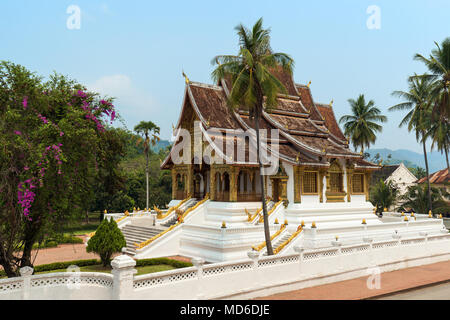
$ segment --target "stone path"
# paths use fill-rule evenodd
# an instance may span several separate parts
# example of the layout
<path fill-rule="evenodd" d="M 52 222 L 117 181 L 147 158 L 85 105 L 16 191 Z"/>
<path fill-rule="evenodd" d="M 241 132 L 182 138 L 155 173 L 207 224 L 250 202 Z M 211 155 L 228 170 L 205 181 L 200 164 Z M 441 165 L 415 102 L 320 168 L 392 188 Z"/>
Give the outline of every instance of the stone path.
<path fill-rule="evenodd" d="M 438 283 L 450 280 L 450 261 L 446 261 L 433 264 L 382 273 L 380 289 L 370 289 L 366 286 L 368 277 L 359 278 L 308 288 L 282 293 L 272 295 L 258 298 L 259 299 L 276 300 L 353 300 L 366 299 L 395 292 Z"/>

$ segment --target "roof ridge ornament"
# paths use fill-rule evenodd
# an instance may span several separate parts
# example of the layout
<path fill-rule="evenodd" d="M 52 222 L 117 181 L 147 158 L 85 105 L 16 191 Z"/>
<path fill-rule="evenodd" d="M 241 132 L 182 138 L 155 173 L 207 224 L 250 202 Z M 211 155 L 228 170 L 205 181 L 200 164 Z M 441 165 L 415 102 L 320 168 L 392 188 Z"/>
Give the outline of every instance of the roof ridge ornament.
<path fill-rule="evenodd" d="M 185 75 L 184 70 L 182 70 L 182 75 L 185 79 L 185 83 L 188 84 L 190 83 L 190 81 L 186 74 Z"/>
<path fill-rule="evenodd" d="M 331 100 L 329 105 L 331 106 L 329 107 L 332 107 L 334 102 L 334 99 Z"/>
<path fill-rule="evenodd" d="M 308 89 L 309 88 L 311 84 L 311 80 L 310 80 L 307 85 Z"/>

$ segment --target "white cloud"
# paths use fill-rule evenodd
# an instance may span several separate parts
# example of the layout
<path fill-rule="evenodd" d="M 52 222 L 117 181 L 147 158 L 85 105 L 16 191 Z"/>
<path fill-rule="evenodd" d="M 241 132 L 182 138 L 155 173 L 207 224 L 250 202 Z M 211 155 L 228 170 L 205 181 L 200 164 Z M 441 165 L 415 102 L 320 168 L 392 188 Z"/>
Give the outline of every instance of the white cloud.
<path fill-rule="evenodd" d="M 92 84 L 87 87 L 91 90 L 100 93 L 101 95 L 116 98 L 114 103 L 119 113 L 125 120 L 128 126 L 131 128 L 141 120 L 146 120 L 160 110 L 159 104 L 149 95 L 135 86 L 129 76 L 121 74 L 112 75 L 104 76 L 98 79 Z"/>

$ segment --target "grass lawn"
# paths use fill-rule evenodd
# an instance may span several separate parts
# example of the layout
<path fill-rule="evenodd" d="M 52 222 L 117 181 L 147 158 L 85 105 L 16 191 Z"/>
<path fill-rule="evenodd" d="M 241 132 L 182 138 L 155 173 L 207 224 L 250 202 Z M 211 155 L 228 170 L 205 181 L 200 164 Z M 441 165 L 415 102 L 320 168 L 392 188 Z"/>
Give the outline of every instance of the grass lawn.
<path fill-rule="evenodd" d="M 138 271 L 137 274 L 138 275 L 151 273 L 163 271 L 175 269 L 175 267 L 168 265 L 163 264 L 159 265 L 151 265 L 139 267 L 134 268 Z M 93 265 L 89 266 L 86 266 L 80 267 L 80 271 L 83 272 L 96 272 L 111 273 L 111 267 L 103 267 L 103 265 Z M 68 270 L 64 269 L 60 269 L 56 270 L 39 272 L 34 273 L 36 274 L 40 274 L 60 272 L 65 272 Z"/>

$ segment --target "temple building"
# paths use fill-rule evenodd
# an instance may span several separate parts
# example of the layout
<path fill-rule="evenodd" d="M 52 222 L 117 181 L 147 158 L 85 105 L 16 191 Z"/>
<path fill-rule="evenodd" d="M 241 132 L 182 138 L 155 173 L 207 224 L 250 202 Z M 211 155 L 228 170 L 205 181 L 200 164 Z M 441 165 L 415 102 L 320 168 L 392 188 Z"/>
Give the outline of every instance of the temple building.
<path fill-rule="evenodd" d="M 260 176 L 255 156 L 253 161 L 239 161 L 235 151 L 228 160 L 218 164 L 203 158 L 196 162 L 193 156 L 185 163 L 175 164 L 170 154 L 161 165 L 161 169 L 170 169 L 172 173 L 172 198 L 179 200 L 189 197 L 203 198 L 208 192 L 211 200 L 224 202 L 261 201 L 260 179 L 264 179 L 267 195 L 275 200 L 282 199 L 286 205 L 311 201 L 319 203 L 360 201 L 368 199 L 370 174 L 379 166 L 364 160 L 361 154 L 353 152 L 349 149 L 348 141 L 338 126 L 331 104 L 316 103 L 313 99 L 309 85 L 296 84 L 290 75 L 282 72 L 276 72 L 277 77 L 283 82 L 288 94 L 280 96 L 278 106 L 264 112 L 259 127 L 267 131 L 267 145 L 276 144 L 277 150 L 276 158 L 279 159 L 279 170 L 271 175 Z M 215 85 L 192 82 L 187 79 L 182 109 L 176 129 L 181 128 L 188 130 L 193 140 L 202 141 L 201 149 L 211 148 L 216 157 L 225 156 L 223 151 L 228 143 L 226 133 L 244 131 L 254 128 L 254 122 L 244 110 L 230 110 L 226 104 L 231 84 L 224 80 Z M 279 130 L 277 140 L 272 140 L 269 133 L 275 129 Z M 251 159 L 249 146 L 245 145 L 245 160 Z M 195 137 L 194 129 L 200 133 Z M 194 143 L 190 144 L 194 154 Z M 175 145 L 184 139 L 179 139 Z M 195 128 L 196 124 L 202 128 Z M 240 139 L 234 135 L 235 140 Z"/>
<path fill-rule="evenodd" d="M 296 251 L 369 241 L 391 241 L 401 236 L 416 237 L 422 234 L 441 234 L 444 227 L 442 221 L 427 214 L 411 216 L 396 215 L 380 218 L 375 214 L 373 205 L 368 201 L 371 174 L 380 167 L 363 159 L 362 155 L 351 151 L 346 138 L 340 130 L 331 104 L 315 103 L 309 85 L 295 84 L 291 75 L 278 71 L 274 74 L 285 86 L 287 93 L 278 97 L 278 106 L 263 112 L 259 123 L 261 142 L 260 154 L 263 165 L 261 173 L 256 155 L 256 137 L 253 118 L 243 109 L 230 110 L 227 103 L 231 85 L 227 79 L 213 85 L 189 81 L 187 77 L 180 115 L 174 130 L 175 139 L 170 153 L 160 166 L 172 172 L 172 199 L 167 209 L 159 208 L 110 217 L 115 218 L 126 239 L 127 253 L 138 259 L 178 255 L 203 259 L 208 262 L 230 261 L 267 254 L 266 250 L 264 222 L 262 211 L 262 186 L 266 191 L 267 220 L 274 254 L 291 254 Z"/>

